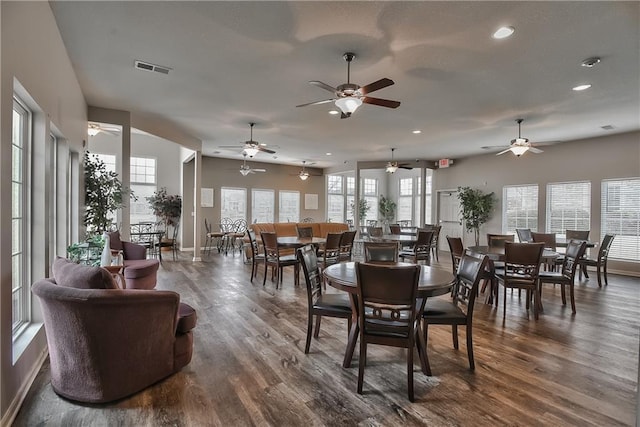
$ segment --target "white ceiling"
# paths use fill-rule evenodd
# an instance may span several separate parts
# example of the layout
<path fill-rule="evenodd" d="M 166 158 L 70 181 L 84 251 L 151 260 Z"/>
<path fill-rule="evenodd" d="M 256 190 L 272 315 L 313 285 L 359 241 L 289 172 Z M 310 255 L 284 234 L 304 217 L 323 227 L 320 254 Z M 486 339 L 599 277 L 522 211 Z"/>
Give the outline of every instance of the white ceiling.
<path fill-rule="evenodd" d="M 259 153 L 255 160 L 300 164 L 301 160 L 314 161 L 323 168 L 357 160 L 387 160 L 394 146 L 396 159 L 459 158 L 485 152 L 481 146 L 506 144 L 517 135 L 516 117 L 524 117 L 522 135 L 533 141 L 563 141 L 640 130 L 640 2 L 128 2 L 79 2 L 57 1 L 50 4 L 89 105 L 125 110 L 141 116 L 163 120 L 203 141 L 203 154 L 240 159 L 241 142 L 249 139 L 249 122 L 255 121 L 254 139 L 275 147 L 277 159 Z M 397 110 L 364 104 L 350 119 L 343 119 L 327 114 L 332 104 L 295 108 L 299 104 L 330 98 L 332 94 L 307 83 L 318 79 L 334 87 L 346 82 L 346 64 L 341 55 L 348 50 L 357 53 L 351 68 L 351 81 L 362 86 L 386 76 L 396 83 L 371 95 L 403 102 Z M 172 68 L 169 76 L 134 69 L 134 59 Z M 516 32 L 510 39 L 494 40 L 490 35 L 501 25 L 514 25 Z M 581 61 L 592 56 L 600 56 L 603 62 L 592 68 L 580 67 Z M 592 89 L 575 93 L 571 87 L 590 82 Z M 222 150 L 218 146 L 238 143 L 238 150 Z"/>

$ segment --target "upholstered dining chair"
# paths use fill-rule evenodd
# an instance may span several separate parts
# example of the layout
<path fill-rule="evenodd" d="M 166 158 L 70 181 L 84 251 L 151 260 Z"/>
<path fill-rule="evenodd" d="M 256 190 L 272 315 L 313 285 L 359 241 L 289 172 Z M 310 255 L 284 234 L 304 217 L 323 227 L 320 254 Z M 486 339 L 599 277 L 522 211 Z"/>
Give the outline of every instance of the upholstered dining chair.
<path fill-rule="evenodd" d="M 294 282 L 296 287 L 299 283 L 299 262 L 295 254 L 287 255 L 280 255 L 279 247 L 277 243 L 277 235 L 273 232 L 262 232 L 261 236 L 263 244 L 265 259 L 265 266 L 264 270 L 263 287 L 266 283 L 267 271 L 269 266 L 273 267 L 276 275 L 276 290 L 278 287 L 278 283 L 282 283 L 283 279 L 283 268 L 287 266 L 294 266 Z"/>
<path fill-rule="evenodd" d="M 458 325 L 466 327 L 466 344 L 469 363 L 471 371 L 475 369 L 472 334 L 473 314 L 479 284 L 489 261 L 487 255 L 480 258 L 462 254 L 456 274 L 456 283 L 453 289 L 451 300 L 439 298 L 428 298 L 422 315 L 425 343 L 428 339 L 428 325 L 451 325 L 454 350 L 458 348 Z"/>
<path fill-rule="evenodd" d="M 298 237 L 303 238 L 312 238 L 313 236 L 313 228 L 310 226 L 296 226 L 296 232 Z"/>
<path fill-rule="evenodd" d="M 601 243 L 599 248 L 597 258 L 592 258 L 584 257 L 580 259 L 580 267 L 581 265 L 580 277 L 584 271 L 585 276 L 588 278 L 586 267 L 589 266 L 596 267 L 597 271 L 598 286 L 602 288 L 602 283 L 601 274 L 604 278 L 605 286 L 608 285 L 607 272 L 607 268 L 608 256 L 612 242 L 613 242 L 615 235 L 611 234 L 606 234 Z"/>
<path fill-rule="evenodd" d="M 452 237 L 447 235 L 446 238 L 449 247 L 452 264 L 452 268 L 453 274 L 457 274 L 458 265 L 465 251 L 462 239 L 459 237 Z"/>
<path fill-rule="evenodd" d="M 382 227 L 372 226 L 368 226 L 367 229 L 367 233 L 370 239 L 378 239 L 382 238 L 383 234 L 383 229 Z"/>
<path fill-rule="evenodd" d="M 540 288 L 539 286 L 540 298 L 542 297 L 542 284 L 547 283 L 557 284 L 561 286 L 562 305 L 566 305 L 566 297 L 565 286 L 569 287 L 572 311 L 575 315 L 576 311 L 574 292 L 574 282 L 576 270 L 580 260 L 584 254 L 586 249 L 586 241 L 578 240 L 570 240 L 567 246 L 562 266 L 560 271 L 540 271 L 539 276 Z"/>
<path fill-rule="evenodd" d="M 364 260 L 368 263 L 398 263 L 398 244 L 395 242 L 364 242 Z"/>
<path fill-rule="evenodd" d="M 431 248 L 432 256 L 435 257 L 436 261 L 439 262 L 439 238 L 442 226 L 434 224 L 425 224 L 424 229 L 433 231 L 433 234 L 431 244 Z"/>
<path fill-rule="evenodd" d="M 307 331 L 305 349 L 305 354 L 309 354 L 313 325 L 313 316 L 316 316 L 315 329 L 313 335 L 317 340 L 319 333 L 321 320 L 322 316 L 329 317 L 344 318 L 348 319 L 348 327 L 347 332 L 350 332 L 352 321 L 352 311 L 350 299 L 346 293 L 332 294 L 323 293 L 322 284 L 322 279 L 318 263 L 318 260 L 314 245 L 307 245 L 297 250 L 297 257 L 302 267 L 307 289 L 308 313 Z"/>
<path fill-rule="evenodd" d="M 534 301 L 533 306 L 534 319 L 538 319 L 539 298 L 538 285 L 538 278 L 542 253 L 544 249 L 544 243 L 519 243 L 505 242 L 505 266 L 504 270 L 496 271 L 496 276 L 498 283 L 504 287 L 503 298 L 504 303 L 503 318 L 503 323 L 506 319 L 506 288 L 522 289 L 526 290 L 526 307 L 529 308 L 532 297 Z"/>
<path fill-rule="evenodd" d="M 401 228 L 399 224 L 391 224 L 389 225 L 390 233 L 396 235 L 402 234 L 401 233 Z"/>
<path fill-rule="evenodd" d="M 355 230 L 343 231 L 340 243 L 340 261 L 352 261 L 353 248 L 356 232 Z"/>
<path fill-rule="evenodd" d="M 255 233 L 252 229 L 247 229 L 247 233 L 249 237 L 251 253 L 252 271 L 250 280 L 251 282 L 254 278 L 256 276 L 259 264 L 266 262 L 264 253 L 261 253 L 260 248 L 256 239 Z"/>
<path fill-rule="evenodd" d="M 525 229 L 516 229 L 516 233 L 518 237 L 518 240 L 522 243 L 529 243 L 533 242 L 533 239 L 531 229 L 527 228 Z"/>
<path fill-rule="evenodd" d="M 568 228 L 565 232 L 565 235 L 567 242 L 571 240 L 582 240 L 587 241 L 589 238 L 590 230 L 568 230 Z"/>
<path fill-rule="evenodd" d="M 514 236 L 510 234 L 491 234 L 487 233 L 487 246 L 492 247 L 500 248 L 505 246 L 505 242 L 514 242 Z"/>
<path fill-rule="evenodd" d="M 555 233 L 542 233 L 532 232 L 532 241 L 535 243 L 543 243 L 545 248 L 555 252 L 557 250 L 557 246 L 556 237 Z M 550 270 L 555 270 L 557 266 L 561 265 L 563 261 L 562 257 L 546 260 L 545 267 Z"/>
<path fill-rule="evenodd" d="M 431 255 L 431 248 L 434 232 L 433 230 L 428 230 L 419 229 L 416 242 L 413 248 L 400 251 L 398 256 L 403 260 L 408 259 L 415 264 L 422 260 L 426 265 L 430 265 Z"/>
<path fill-rule="evenodd" d="M 321 256 L 318 261 L 322 269 L 323 269 L 330 265 L 337 264 L 340 260 L 340 244 L 342 237 L 342 233 L 327 233 L 326 242 L 325 240 L 324 248 L 318 252 L 318 256 Z"/>
<path fill-rule="evenodd" d="M 413 366 L 414 348 L 416 344 L 418 322 L 422 313 L 422 300 L 417 300 L 418 283 L 420 274 L 420 266 L 416 265 L 405 266 L 389 266 L 361 263 L 356 263 L 358 311 L 360 350 L 357 392 L 362 395 L 368 344 L 374 344 L 398 347 L 407 349 L 407 367 L 408 397 L 410 401 L 414 401 Z"/>

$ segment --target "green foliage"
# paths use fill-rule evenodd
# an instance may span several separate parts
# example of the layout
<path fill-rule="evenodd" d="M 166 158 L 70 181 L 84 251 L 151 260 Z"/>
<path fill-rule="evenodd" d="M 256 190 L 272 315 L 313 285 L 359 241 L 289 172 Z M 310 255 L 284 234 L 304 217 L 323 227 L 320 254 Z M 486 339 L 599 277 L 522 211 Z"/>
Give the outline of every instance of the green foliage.
<path fill-rule="evenodd" d="M 366 199 L 360 197 L 359 202 L 358 210 L 359 212 L 359 222 L 361 222 L 365 220 L 370 207 Z M 350 206 L 353 212 L 354 210 L 355 212 L 355 202 L 352 202 Z"/>
<path fill-rule="evenodd" d="M 97 234 L 91 236 L 84 242 L 71 244 L 67 249 L 67 258 L 75 262 L 91 265 L 98 266 L 100 265 L 102 251 L 105 243 L 104 236 Z"/>
<path fill-rule="evenodd" d="M 88 234 L 96 234 L 100 235 L 103 231 L 108 230 L 111 223 L 110 214 L 123 207 L 126 196 L 129 195 L 134 198 L 133 193 L 128 189 L 123 187 L 116 172 L 106 170 L 106 165 L 97 157 L 92 155 L 87 151 L 84 155 L 85 214 L 84 215 L 84 224 L 87 228 Z"/>
<path fill-rule="evenodd" d="M 494 207 L 495 201 L 493 192 L 486 194 L 480 190 L 467 187 L 458 187 L 458 191 L 457 196 L 460 202 L 461 208 L 460 212 L 465 223 L 467 232 L 474 232 L 476 246 L 479 244 L 479 235 L 480 227 L 489 220 L 492 211 Z"/>
<path fill-rule="evenodd" d="M 381 194 L 379 202 L 379 212 L 382 218 L 387 221 L 392 221 L 395 217 L 396 212 L 397 204 L 390 199 L 386 198 L 383 194 L 382 196 Z"/>
<path fill-rule="evenodd" d="M 165 187 L 162 188 L 154 193 L 153 196 L 145 198 L 150 204 L 154 214 L 161 219 L 167 226 L 172 225 L 176 225 L 181 215 L 182 203 L 181 197 L 178 195 L 168 195 Z"/>

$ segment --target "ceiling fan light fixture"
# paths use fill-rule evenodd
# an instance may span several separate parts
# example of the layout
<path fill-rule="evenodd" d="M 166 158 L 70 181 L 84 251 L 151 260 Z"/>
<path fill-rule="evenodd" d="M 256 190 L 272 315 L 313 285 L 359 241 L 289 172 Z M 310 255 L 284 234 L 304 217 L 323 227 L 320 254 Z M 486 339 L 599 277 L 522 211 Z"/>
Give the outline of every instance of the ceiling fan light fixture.
<path fill-rule="evenodd" d="M 398 168 L 397 164 L 390 163 L 388 164 L 387 165 L 385 171 L 392 174 L 396 172 Z"/>
<path fill-rule="evenodd" d="M 495 39 L 503 39 L 509 37 L 515 32 L 515 28 L 511 26 L 503 26 L 496 30 L 492 36 Z"/>
<path fill-rule="evenodd" d="M 304 170 L 299 173 L 299 177 L 302 181 L 306 181 L 309 177 L 309 173 L 306 171 Z"/>
<path fill-rule="evenodd" d="M 362 105 L 362 100 L 356 97 L 347 96 L 339 98 L 335 101 L 335 105 L 346 115 L 350 115 L 357 110 L 358 106 Z"/>
<path fill-rule="evenodd" d="M 257 154 L 259 150 L 257 148 L 251 147 L 246 147 L 245 149 L 244 147 L 243 153 L 252 158 Z"/>
<path fill-rule="evenodd" d="M 98 134 L 101 130 L 98 126 L 91 124 L 88 127 L 88 135 L 90 136 L 94 136 Z"/>
<path fill-rule="evenodd" d="M 242 169 L 244 168 L 240 169 L 240 173 L 244 176 L 246 176 L 250 173 L 250 169 Z"/>
<path fill-rule="evenodd" d="M 510 148 L 513 154 L 519 157 L 527 151 L 529 150 L 529 147 L 528 146 L 516 145 Z"/>

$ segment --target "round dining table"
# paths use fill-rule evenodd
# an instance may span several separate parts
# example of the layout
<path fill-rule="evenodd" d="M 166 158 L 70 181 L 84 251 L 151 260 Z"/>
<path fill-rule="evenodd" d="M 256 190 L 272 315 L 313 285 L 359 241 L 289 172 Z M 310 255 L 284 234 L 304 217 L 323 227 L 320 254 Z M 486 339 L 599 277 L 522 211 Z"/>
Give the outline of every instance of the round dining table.
<path fill-rule="evenodd" d="M 286 236 L 277 237 L 277 243 L 279 247 L 286 248 L 299 248 L 309 244 L 313 244 L 317 246 L 324 244 L 326 242 L 326 238 L 314 237 L 308 237 Z"/>
<path fill-rule="evenodd" d="M 350 367 L 359 332 L 357 304 L 357 289 L 356 262 L 345 262 L 326 267 L 323 271 L 323 276 L 327 284 L 335 288 L 349 293 L 353 311 L 353 319 L 342 367 Z M 421 269 L 418 286 L 418 296 L 424 299 L 449 293 L 455 281 L 455 277 L 451 271 L 425 265 L 420 265 Z M 426 346 L 423 333 L 418 333 L 418 348 L 425 374 L 430 375 L 431 373 L 426 354 Z M 391 266 L 416 265 L 409 263 L 398 262 L 390 264 L 384 264 Z"/>

